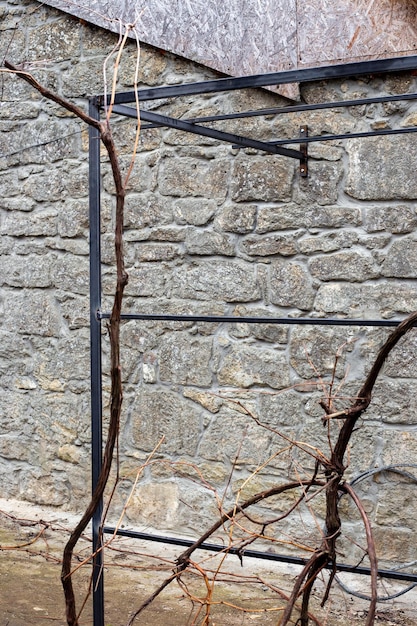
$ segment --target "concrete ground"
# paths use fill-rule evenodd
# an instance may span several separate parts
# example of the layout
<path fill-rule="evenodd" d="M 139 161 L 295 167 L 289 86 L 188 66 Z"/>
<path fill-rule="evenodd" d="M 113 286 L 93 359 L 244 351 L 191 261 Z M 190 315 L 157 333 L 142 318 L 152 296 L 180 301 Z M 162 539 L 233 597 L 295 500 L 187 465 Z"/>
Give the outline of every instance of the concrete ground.
<path fill-rule="evenodd" d="M 25 503 L 0 499 L 0 626 L 65 626 L 64 604 L 60 581 L 60 562 L 62 550 L 69 530 L 79 518 L 54 509 L 41 508 Z M 237 557 L 231 556 L 225 563 L 214 594 L 211 614 L 208 621 L 204 621 L 204 611 L 198 612 L 199 605 L 198 598 L 205 597 L 205 586 L 200 575 L 188 575 L 184 578 L 187 588 L 181 588 L 175 581 L 136 619 L 135 626 L 190 626 L 195 625 L 220 626 L 277 625 L 284 601 L 271 588 L 278 588 L 288 593 L 298 571 L 297 567 L 245 558 L 242 567 Z M 131 614 L 171 572 L 175 557 L 181 552 L 181 548 L 139 541 L 118 539 L 106 550 L 104 576 L 105 584 L 105 626 L 125 626 Z M 324 591 L 324 581 L 315 593 L 314 611 L 323 626 L 359 626 L 366 622 L 367 602 L 345 594 L 336 585 L 325 608 L 321 610 L 318 605 Z M 415 626 L 417 622 L 417 592 L 413 590 L 398 598 L 378 605 L 376 626 Z M 87 563 L 74 577 L 80 607 L 89 583 L 90 567 Z M 201 552 L 197 555 L 199 566 L 208 570 L 216 569 L 220 557 Z M 74 566 L 78 564 L 90 554 L 90 542 L 87 536 L 78 546 Z M 93 625 L 91 604 L 89 600 L 80 618 L 80 625 Z M 366 583 L 356 577 L 348 582 L 361 590 Z"/>

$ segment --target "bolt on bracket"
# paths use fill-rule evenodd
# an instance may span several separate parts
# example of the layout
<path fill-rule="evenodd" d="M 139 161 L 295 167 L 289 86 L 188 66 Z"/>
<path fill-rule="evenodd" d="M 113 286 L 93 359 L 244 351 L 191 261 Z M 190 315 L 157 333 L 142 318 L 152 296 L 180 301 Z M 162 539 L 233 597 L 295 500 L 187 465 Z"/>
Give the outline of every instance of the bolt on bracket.
<path fill-rule="evenodd" d="M 300 176 L 304 178 L 308 177 L 308 143 L 300 142 L 300 151 L 303 156 L 300 160 L 299 170 L 300 172 Z M 308 137 L 308 125 L 304 125 L 300 127 L 300 138 Z"/>

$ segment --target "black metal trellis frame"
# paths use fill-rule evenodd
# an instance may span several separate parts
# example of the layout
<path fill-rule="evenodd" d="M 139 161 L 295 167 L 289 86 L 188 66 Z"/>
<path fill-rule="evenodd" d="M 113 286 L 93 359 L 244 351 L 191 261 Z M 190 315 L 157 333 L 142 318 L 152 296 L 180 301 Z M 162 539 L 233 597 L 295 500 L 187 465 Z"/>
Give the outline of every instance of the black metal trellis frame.
<path fill-rule="evenodd" d="M 267 142 L 222 131 L 202 125 L 231 119 L 297 112 L 417 99 L 417 92 L 404 94 L 313 104 L 303 104 L 182 120 L 141 109 L 142 130 L 157 127 L 167 127 L 208 137 L 239 147 L 247 147 L 300 160 L 300 176 L 306 176 L 308 168 L 308 143 L 322 141 L 379 136 L 417 132 L 417 127 L 378 130 L 357 133 L 308 137 L 306 126 L 302 138 L 281 139 Z M 96 486 L 102 463 L 102 404 L 101 321 L 110 318 L 110 313 L 101 310 L 100 194 L 100 152 L 99 137 L 96 130 L 90 126 L 89 159 L 90 238 L 91 416 L 92 432 L 92 485 Z M 286 84 L 295 82 L 300 83 L 417 70 L 417 56 L 388 59 L 287 71 L 235 78 L 223 78 L 215 80 L 137 90 L 140 102 Z M 395 327 L 401 320 L 382 320 L 311 318 L 276 318 L 200 315 L 134 314 L 121 314 L 124 320 L 152 320 L 209 322 L 218 323 L 236 322 L 254 324 L 260 323 L 294 325 L 360 326 Z M 93 564 L 93 598 L 94 626 L 104 626 L 104 605 L 103 556 L 100 549 Z M 183 546 L 192 545 L 193 541 L 119 529 L 117 535 Z M 127 104 L 135 102 L 136 94 L 132 91 L 116 94 L 113 111 L 122 116 L 137 118 L 137 110 Z M 103 534 L 116 532 L 114 528 L 102 527 L 102 503 L 93 516 L 93 551 L 101 547 Z M 248 550 L 245 556 L 303 565 L 306 561 L 300 558 Z M 417 576 L 393 570 L 378 570 L 381 577 L 417 583 Z M 89 101 L 89 114 L 98 120 L 105 103 L 104 96 L 96 96 Z M 369 568 L 337 564 L 337 570 L 369 575 Z M 206 543 L 200 549 L 222 551 L 224 546 Z M 292 144 L 300 144 L 298 149 L 284 147 Z"/>

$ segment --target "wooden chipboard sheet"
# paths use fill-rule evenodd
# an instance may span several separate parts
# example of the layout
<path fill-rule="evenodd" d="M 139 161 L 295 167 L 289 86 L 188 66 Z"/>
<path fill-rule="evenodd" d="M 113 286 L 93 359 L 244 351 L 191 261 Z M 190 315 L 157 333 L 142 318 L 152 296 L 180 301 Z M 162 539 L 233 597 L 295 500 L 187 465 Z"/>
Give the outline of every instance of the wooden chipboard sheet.
<path fill-rule="evenodd" d="M 312 66 L 343 62 L 384 58 L 407 54 L 414 54 L 417 49 L 417 0 L 305 0 L 297 5 L 298 66 Z"/>
<path fill-rule="evenodd" d="M 228 75 L 239 76 L 306 67 L 415 54 L 417 49 L 417 0 L 45 0 L 44 4 L 60 9 L 117 33 L 121 23 L 136 23 L 138 35 L 141 41 L 197 62 Z M 298 91 L 292 85 L 283 85 L 280 93 L 296 99 Z"/>
<path fill-rule="evenodd" d="M 297 61 L 296 17 L 296 0 L 146 0 L 136 2 L 131 0 L 83 0 L 48 0 L 45 4 L 59 8 L 94 23 L 117 32 L 120 20 L 125 23 L 136 23 L 136 29 L 141 41 L 185 57 L 229 75 L 246 75 L 295 68 Z"/>

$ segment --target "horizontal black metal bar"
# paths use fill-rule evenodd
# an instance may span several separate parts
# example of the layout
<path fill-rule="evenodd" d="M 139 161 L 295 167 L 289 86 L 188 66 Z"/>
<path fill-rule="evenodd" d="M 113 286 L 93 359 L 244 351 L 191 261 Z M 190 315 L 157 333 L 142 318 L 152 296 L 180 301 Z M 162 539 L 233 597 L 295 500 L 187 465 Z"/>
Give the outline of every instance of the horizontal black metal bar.
<path fill-rule="evenodd" d="M 358 326 L 397 327 L 401 322 L 401 320 L 364 320 L 360 319 L 328 318 L 277 318 L 238 316 L 193 315 L 165 314 L 150 314 L 133 313 L 129 314 L 122 314 L 120 319 L 127 320 L 171 321 L 185 322 L 234 323 L 263 324 L 306 325 L 341 326 Z M 110 319 L 110 313 L 98 311 L 97 316 L 98 319 Z"/>
<path fill-rule="evenodd" d="M 232 78 L 222 78 L 213 80 L 144 89 L 138 89 L 138 94 L 140 101 L 151 100 L 189 95 L 193 95 L 250 88 L 255 88 L 292 83 L 308 82 L 344 78 L 369 74 L 375 74 L 406 71 L 417 69 L 417 56 L 400 57 L 311 68 L 307 68 Z M 121 104 L 135 101 L 135 91 L 116 93 L 115 98 L 115 104 Z M 101 102 L 105 101 L 103 95 Z"/>
<path fill-rule="evenodd" d="M 303 156 L 301 152 L 291 149 L 284 148 L 269 142 L 265 142 L 230 133 L 225 132 L 195 124 L 185 121 L 148 111 L 140 111 L 141 119 L 157 123 L 163 126 L 199 135 L 209 137 L 221 141 L 233 144 L 235 143 L 241 147 L 248 147 L 274 154 L 278 154 L 284 156 L 300 160 Z M 137 118 L 137 112 L 134 108 L 121 105 L 116 105 L 112 108 L 114 112 L 128 117 Z"/>
<path fill-rule="evenodd" d="M 215 552 L 226 552 L 230 554 L 271 561 L 282 562 L 303 566 L 308 562 L 305 559 L 288 555 L 281 555 L 269 552 L 265 552 L 252 550 L 239 550 L 239 548 L 228 548 L 222 545 L 207 543 L 202 543 L 197 549 Z M 116 534 L 120 536 L 171 545 L 176 545 L 186 547 L 190 547 L 194 545 L 195 541 L 174 537 L 170 537 L 150 534 L 132 530 L 109 527 L 103 527 L 103 533 L 108 534 Z M 398 580 L 417 582 L 417 574 L 404 573 L 394 570 L 384 570 L 377 570 L 380 577 Z M 371 571 L 369 568 L 337 563 L 336 570 L 340 572 L 348 572 L 361 575 L 370 575 Z M 333 564 L 329 562 L 326 569 L 333 569 Z"/>
<path fill-rule="evenodd" d="M 366 131 L 355 133 L 349 133 L 334 135 L 312 136 L 303 138 L 303 143 L 311 143 L 321 141 L 325 141 L 360 138 L 395 135 L 413 133 L 417 132 L 417 126 L 410 126 L 410 127 L 398 129 L 387 129 L 370 131 Z M 282 139 L 270 142 L 273 145 L 297 144 L 301 143 L 299 138 L 297 139 Z"/>
<path fill-rule="evenodd" d="M 247 111 L 227 114 L 223 114 L 194 118 L 187 118 L 187 121 L 193 123 L 204 123 L 247 118 L 253 117 L 273 115 L 279 115 L 287 113 L 302 112 L 326 109 L 341 108 L 389 102 L 393 102 L 411 100 L 417 99 L 417 92 L 409 94 L 382 96 L 333 102 L 323 102 L 311 104 L 304 104 Z M 142 124 L 142 129 L 156 128 L 161 126 L 158 124 L 150 124 Z"/>

